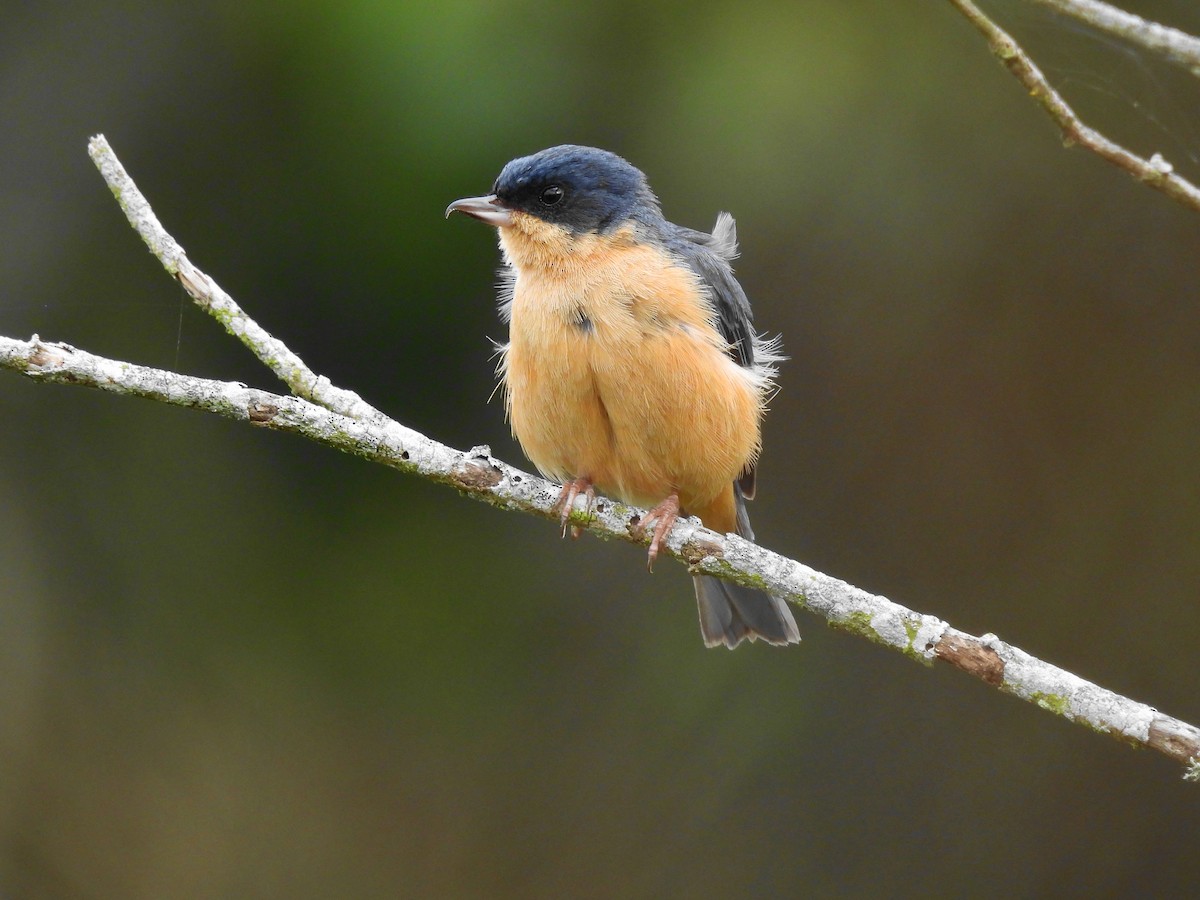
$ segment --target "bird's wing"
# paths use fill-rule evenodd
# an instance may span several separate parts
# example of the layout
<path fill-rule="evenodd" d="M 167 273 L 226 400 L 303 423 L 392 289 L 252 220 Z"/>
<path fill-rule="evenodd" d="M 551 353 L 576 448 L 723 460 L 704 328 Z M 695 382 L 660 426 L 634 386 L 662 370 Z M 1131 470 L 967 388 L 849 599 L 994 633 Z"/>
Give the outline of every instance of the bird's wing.
<path fill-rule="evenodd" d="M 668 244 L 669 248 L 680 256 L 697 275 L 709 293 L 716 315 L 716 326 L 731 348 L 731 353 L 740 366 L 751 367 L 755 365 L 756 336 L 753 327 L 751 307 L 744 292 L 734 276 L 730 263 L 737 255 L 736 227 L 732 215 L 722 212 L 718 217 L 712 234 L 679 227 Z"/>
<path fill-rule="evenodd" d="M 712 235 L 690 229 L 677 228 L 668 246 L 695 272 L 708 292 L 715 312 L 715 324 L 729 346 L 732 357 L 744 368 L 763 368 L 763 377 L 770 378 L 765 370 L 770 367 L 771 359 L 756 359 L 756 354 L 771 356 L 769 344 L 764 346 L 754 331 L 751 308 L 745 293 L 734 276 L 730 262 L 737 256 L 736 226 L 732 215 L 723 212 L 719 214 Z M 752 500 L 756 490 L 754 465 L 749 465 L 737 482 L 741 497 Z M 744 519 L 744 505 L 740 512 Z"/>

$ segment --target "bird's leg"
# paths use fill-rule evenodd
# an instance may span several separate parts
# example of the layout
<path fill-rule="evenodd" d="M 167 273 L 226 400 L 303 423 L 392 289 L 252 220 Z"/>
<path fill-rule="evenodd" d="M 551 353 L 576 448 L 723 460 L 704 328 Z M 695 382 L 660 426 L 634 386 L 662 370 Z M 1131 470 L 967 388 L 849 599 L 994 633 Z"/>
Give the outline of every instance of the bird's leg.
<path fill-rule="evenodd" d="M 566 536 L 570 516 L 576 497 L 582 493 L 586 496 L 585 515 L 590 515 L 593 508 L 595 496 L 595 490 L 590 478 L 582 477 L 563 484 L 559 497 L 552 510 L 560 512 L 560 521 L 562 528 L 562 537 Z M 577 539 L 583 530 L 578 526 L 571 526 L 572 538 Z"/>
<path fill-rule="evenodd" d="M 637 537 L 645 537 L 647 522 L 656 521 L 648 552 L 647 569 L 652 572 L 654 563 L 662 543 L 676 521 L 680 513 L 680 506 L 677 494 L 672 494 L 648 512 L 637 525 Z"/>

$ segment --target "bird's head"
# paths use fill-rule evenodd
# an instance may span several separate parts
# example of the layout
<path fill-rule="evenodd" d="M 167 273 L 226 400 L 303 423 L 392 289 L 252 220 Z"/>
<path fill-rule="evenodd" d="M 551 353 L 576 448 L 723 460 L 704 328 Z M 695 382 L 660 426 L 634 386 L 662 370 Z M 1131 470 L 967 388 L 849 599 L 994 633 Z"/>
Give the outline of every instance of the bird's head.
<path fill-rule="evenodd" d="M 609 233 L 630 220 L 649 220 L 660 214 L 658 204 L 642 172 L 617 155 L 601 149 L 574 145 L 560 145 L 509 162 L 497 178 L 490 195 L 457 200 L 446 209 L 446 216 L 458 211 L 500 228 L 520 227 L 526 217 L 537 221 L 528 223 L 530 232 L 543 223 L 573 236 Z"/>

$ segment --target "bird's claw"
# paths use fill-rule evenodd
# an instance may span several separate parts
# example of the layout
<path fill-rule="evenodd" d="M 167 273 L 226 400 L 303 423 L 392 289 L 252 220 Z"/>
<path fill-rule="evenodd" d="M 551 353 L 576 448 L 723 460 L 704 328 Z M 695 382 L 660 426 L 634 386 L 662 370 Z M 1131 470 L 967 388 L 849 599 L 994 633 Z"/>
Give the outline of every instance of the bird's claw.
<path fill-rule="evenodd" d="M 582 527 L 575 525 L 570 525 L 569 521 L 575 499 L 582 493 L 586 498 L 584 511 L 585 515 L 591 516 L 595 498 L 595 491 L 591 480 L 585 477 L 565 482 L 558 498 L 552 510 L 560 514 L 560 523 L 562 527 L 562 538 L 566 536 L 569 526 L 573 539 L 577 539 L 582 532 Z"/>
<path fill-rule="evenodd" d="M 648 571 L 652 572 L 654 563 L 658 555 L 661 545 L 675 523 L 680 513 L 680 506 L 677 494 L 672 494 L 652 509 L 641 519 L 636 527 L 635 534 L 639 539 L 645 537 L 647 523 L 652 521 L 656 523 L 654 527 L 648 552 L 647 565 Z"/>

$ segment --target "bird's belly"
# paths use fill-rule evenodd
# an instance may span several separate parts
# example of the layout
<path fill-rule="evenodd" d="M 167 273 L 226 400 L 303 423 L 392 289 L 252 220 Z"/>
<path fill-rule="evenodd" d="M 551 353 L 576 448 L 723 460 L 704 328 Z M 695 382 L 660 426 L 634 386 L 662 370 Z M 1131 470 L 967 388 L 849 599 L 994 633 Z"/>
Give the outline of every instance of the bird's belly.
<path fill-rule="evenodd" d="M 760 444 L 761 399 L 751 377 L 724 352 L 685 328 L 672 327 L 643 333 L 633 354 L 597 345 L 591 357 L 598 393 L 605 404 L 611 424 L 617 496 L 640 505 L 654 504 L 669 494 L 678 493 L 684 509 L 697 509 L 730 489 L 730 485 L 757 456 Z"/>
<path fill-rule="evenodd" d="M 510 343 L 505 353 L 503 368 L 507 407 L 512 429 L 527 457 L 545 476 L 561 481 L 587 476 L 603 489 L 611 482 L 610 465 L 613 458 L 613 434 L 591 370 L 587 362 L 587 348 L 583 334 L 572 334 L 573 326 L 544 330 L 536 335 L 523 332 L 520 320 L 513 318 Z"/>
<path fill-rule="evenodd" d="M 700 508 L 726 490 L 758 452 L 761 397 L 751 378 L 724 351 L 685 326 L 642 327 L 632 320 L 599 320 L 582 327 L 568 321 L 551 322 L 543 317 L 524 317 L 514 306 L 509 345 L 503 367 L 511 426 L 526 455 L 544 474 L 557 480 L 589 477 L 601 491 L 638 505 L 651 505 L 676 492 L 685 508 Z"/>

